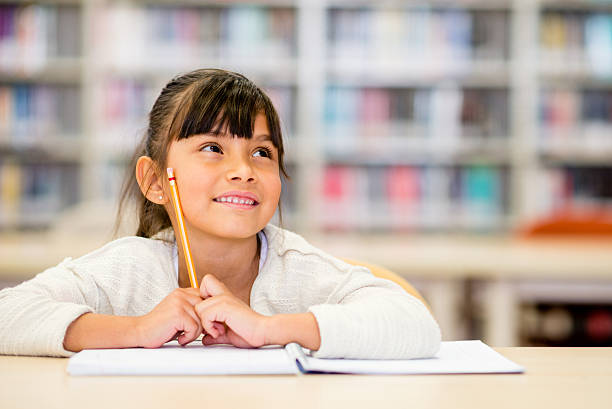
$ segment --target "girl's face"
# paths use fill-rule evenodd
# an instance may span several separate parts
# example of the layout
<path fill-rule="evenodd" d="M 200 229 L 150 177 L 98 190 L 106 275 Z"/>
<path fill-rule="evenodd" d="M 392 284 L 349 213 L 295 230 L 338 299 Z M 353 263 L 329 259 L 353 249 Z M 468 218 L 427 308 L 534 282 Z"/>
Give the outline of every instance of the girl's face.
<path fill-rule="evenodd" d="M 279 201 L 281 190 L 281 183 L 279 171 L 278 153 L 271 140 L 265 116 L 261 114 L 255 118 L 253 137 L 249 139 L 234 137 L 227 134 L 214 135 L 210 134 L 192 136 L 188 138 L 172 142 L 168 154 L 168 166 L 174 169 L 182 207 L 186 224 L 192 228 L 204 233 L 225 238 L 248 238 L 260 231 L 273 217 Z"/>

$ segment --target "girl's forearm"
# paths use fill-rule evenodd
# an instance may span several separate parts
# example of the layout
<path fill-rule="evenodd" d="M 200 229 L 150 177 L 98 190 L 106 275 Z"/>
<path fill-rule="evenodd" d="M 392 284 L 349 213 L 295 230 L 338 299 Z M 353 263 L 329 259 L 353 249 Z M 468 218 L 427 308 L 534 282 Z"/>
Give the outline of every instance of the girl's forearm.
<path fill-rule="evenodd" d="M 270 317 L 267 332 L 267 344 L 285 345 L 292 342 L 296 342 L 305 348 L 315 351 L 319 349 L 321 340 L 318 325 L 315 316 L 309 312 L 308 313 L 292 314 L 278 314 Z"/>
<path fill-rule="evenodd" d="M 107 315 L 90 313 L 86 313 L 78 318 L 70 324 L 66 332 L 63 345 L 66 350 L 76 352 L 86 349 L 113 348 L 134 347 L 138 346 L 137 327 L 135 321 L 137 317 L 128 317 Z"/>

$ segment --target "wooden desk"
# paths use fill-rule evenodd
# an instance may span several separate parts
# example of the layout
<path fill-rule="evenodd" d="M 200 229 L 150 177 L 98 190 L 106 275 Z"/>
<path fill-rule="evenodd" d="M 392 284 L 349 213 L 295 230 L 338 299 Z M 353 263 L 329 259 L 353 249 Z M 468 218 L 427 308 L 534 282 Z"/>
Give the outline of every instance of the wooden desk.
<path fill-rule="evenodd" d="M 127 377 L 69 377 L 65 371 L 67 359 L 0 356 L 0 408 L 118 409 L 123 408 L 242 408 L 246 409 L 341 408 L 349 404 L 352 409 L 379 407 L 443 408 L 582 408 L 597 408 L 610 407 L 610 387 L 612 383 L 612 348 L 495 348 L 502 354 L 525 367 L 527 372 L 521 375 L 456 375 L 396 376 L 322 375 L 292 376 Z"/>

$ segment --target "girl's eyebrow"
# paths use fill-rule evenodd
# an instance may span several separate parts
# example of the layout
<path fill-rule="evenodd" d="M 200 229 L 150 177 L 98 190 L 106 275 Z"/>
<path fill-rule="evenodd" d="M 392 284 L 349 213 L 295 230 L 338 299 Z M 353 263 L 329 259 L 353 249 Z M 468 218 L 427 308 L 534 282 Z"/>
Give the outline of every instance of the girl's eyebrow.
<path fill-rule="evenodd" d="M 272 141 L 272 139 L 270 135 L 268 134 L 260 134 L 258 135 L 253 137 L 253 139 L 255 139 L 259 141 Z"/>

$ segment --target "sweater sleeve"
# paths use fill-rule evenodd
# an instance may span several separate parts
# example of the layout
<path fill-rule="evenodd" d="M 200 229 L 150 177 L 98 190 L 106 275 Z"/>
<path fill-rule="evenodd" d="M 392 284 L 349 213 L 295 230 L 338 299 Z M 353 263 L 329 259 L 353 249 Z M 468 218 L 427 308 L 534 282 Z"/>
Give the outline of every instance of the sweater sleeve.
<path fill-rule="evenodd" d="M 12 288 L 7 288 L 0 291 L 0 354 L 46 356 L 69 356 L 73 353 L 64 349 L 63 344 L 65 334 L 68 327 L 75 319 L 85 313 L 95 311 L 98 292 L 93 278 L 88 275 L 81 275 L 69 268 L 69 258 L 57 266 L 46 270 L 32 279 Z"/>
<path fill-rule="evenodd" d="M 312 354 L 320 358 L 391 359 L 406 359 L 430 357 L 436 354 L 440 345 L 441 336 L 439 326 L 425 305 L 419 300 L 406 292 L 398 285 L 390 281 L 376 277 L 363 267 L 351 266 L 347 273 L 334 275 L 321 280 L 322 290 L 329 294 L 325 302 L 309 307 L 308 311 L 313 313 L 318 323 L 321 339 L 320 349 Z"/>

